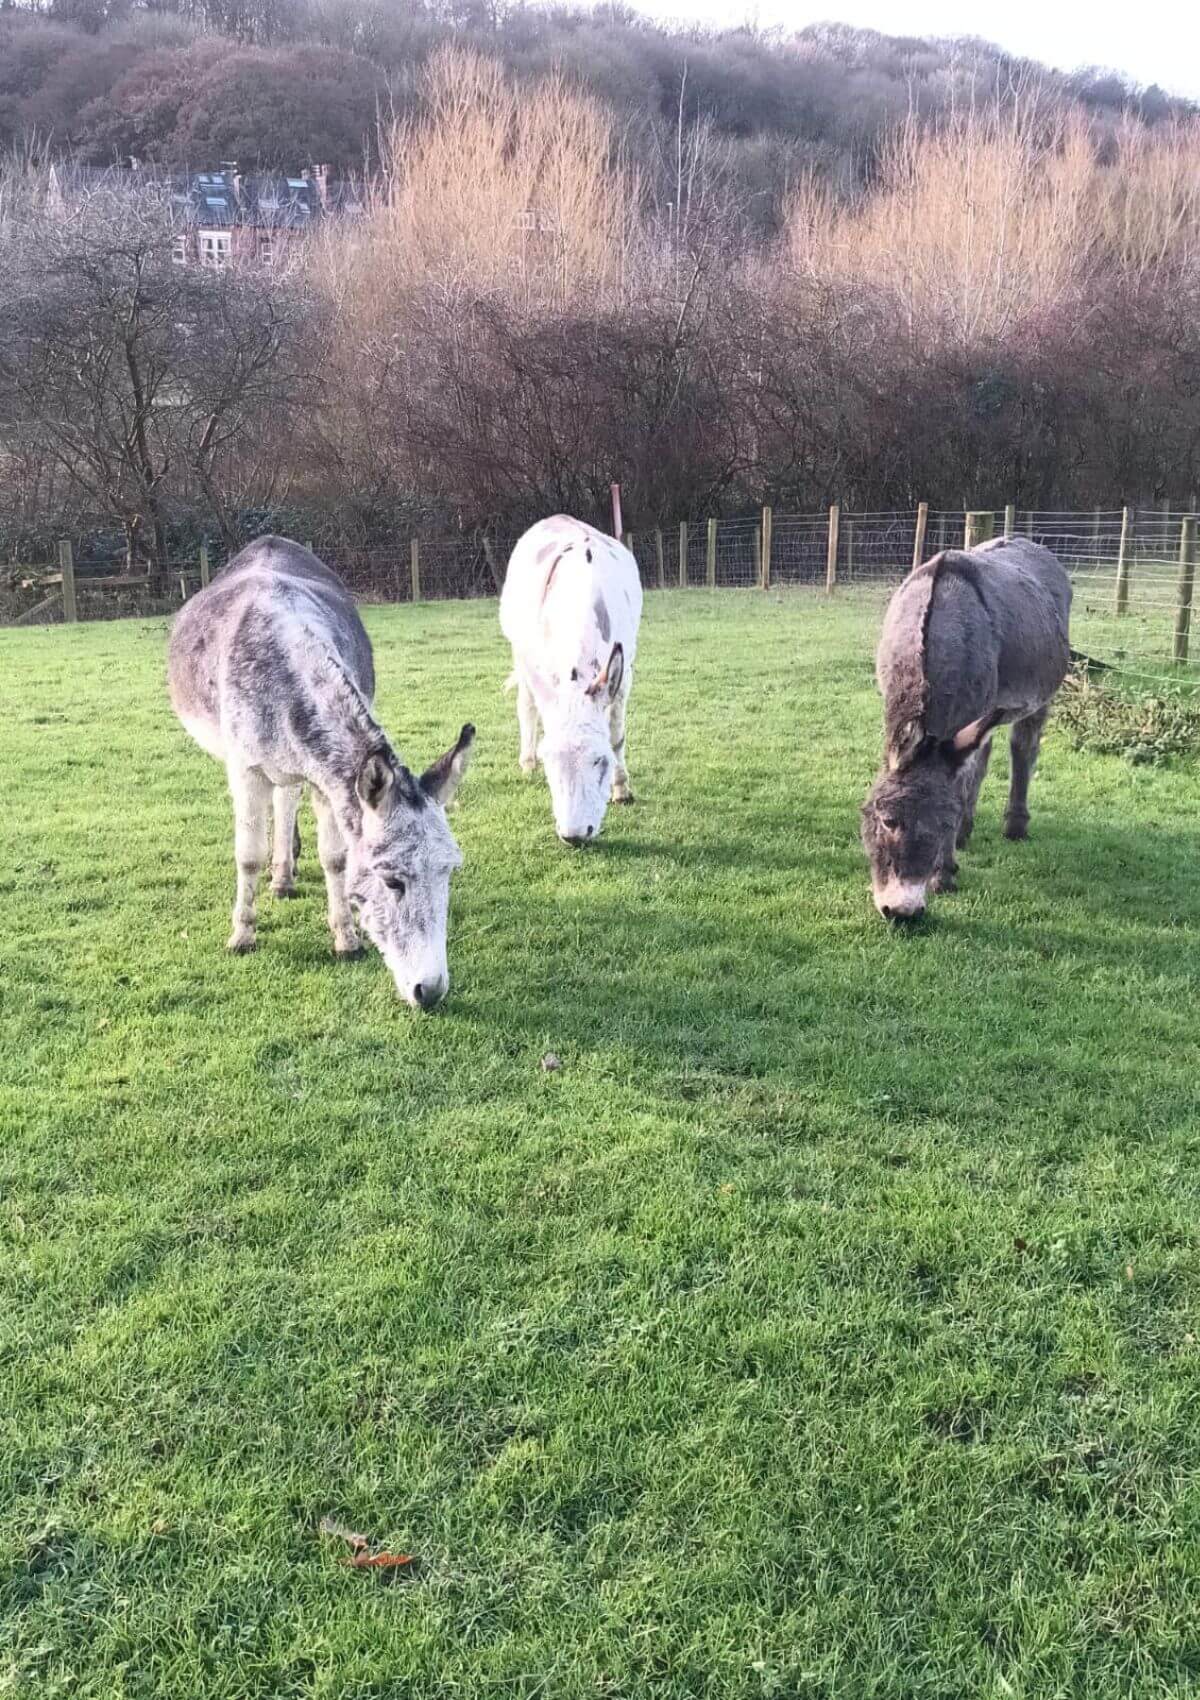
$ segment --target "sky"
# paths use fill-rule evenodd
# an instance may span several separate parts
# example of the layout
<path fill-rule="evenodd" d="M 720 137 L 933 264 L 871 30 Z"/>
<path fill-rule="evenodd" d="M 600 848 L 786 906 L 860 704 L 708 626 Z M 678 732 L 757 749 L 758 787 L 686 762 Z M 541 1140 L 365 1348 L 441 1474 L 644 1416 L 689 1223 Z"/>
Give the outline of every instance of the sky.
<path fill-rule="evenodd" d="M 1091 0 L 1085 4 L 1065 4 L 1060 0 L 630 0 L 636 10 L 662 20 L 682 20 L 731 26 L 750 20 L 763 29 L 778 26 L 798 29 L 809 23 L 830 20 L 874 28 L 888 34 L 981 36 L 1008 50 L 1066 70 L 1089 64 L 1121 70 L 1142 84 L 1156 83 L 1169 92 L 1200 98 L 1200 7 L 1191 0 L 1141 0 L 1136 4 Z"/>

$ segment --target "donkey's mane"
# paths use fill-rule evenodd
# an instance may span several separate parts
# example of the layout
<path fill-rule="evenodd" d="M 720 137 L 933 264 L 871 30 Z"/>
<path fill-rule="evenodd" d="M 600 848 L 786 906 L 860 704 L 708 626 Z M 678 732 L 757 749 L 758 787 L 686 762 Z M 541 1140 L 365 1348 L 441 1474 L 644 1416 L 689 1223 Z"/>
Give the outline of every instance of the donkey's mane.
<path fill-rule="evenodd" d="M 919 754 L 925 742 L 929 692 L 929 685 L 926 661 L 928 632 L 940 578 L 950 563 L 944 550 L 909 574 L 909 584 L 919 581 L 928 586 L 921 614 L 919 641 L 910 663 L 893 671 L 888 689 L 886 739 L 889 766 L 908 766 Z"/>

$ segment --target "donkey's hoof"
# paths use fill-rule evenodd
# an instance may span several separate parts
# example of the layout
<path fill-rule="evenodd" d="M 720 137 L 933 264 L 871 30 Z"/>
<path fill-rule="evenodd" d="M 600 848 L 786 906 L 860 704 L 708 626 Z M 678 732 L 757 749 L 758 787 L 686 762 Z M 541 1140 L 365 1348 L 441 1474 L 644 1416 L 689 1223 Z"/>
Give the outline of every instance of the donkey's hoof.
<path fill-rule="evenodd" d="M 618 792 L 614 791 L 612 798 L 612 802 L 617 805 L 632 805 L 635 801 L 634 793 L 626 788 L 624 791 Z"/>
<path fill-rule="evenodd" d="M 1004 835 L 1007 839 L 1014 841 L 1025 840 L 1028 836 L 1029 816 L 1006 816 L 1003 829 Z"/>
<path fill-rule="evenodd" d="M 955 872 L 943 872 L 934 876 L 931 885 L 932 891 L 939 894 L 952 894 L 958 891 L 958 882 Z"/>
<path fill-rule="evenodd" d="M 955 849 L 962 850 L 966 848 L 969 842 L 973 829 L 973 822 L 959 829 L 955 842 Z"/>
<path fill-rule="evenodd" d="M 293 883 L 289 882 L 285 884 L 272 884 L 271 888 L 272 896 L 277 899 L 290 899 L 298 896 L 297 888 Z"/>
<path fill-rule="evenodd" d="M 235 930 L 228 941 L 227 946 L 227 951 L 232 954 L 244 955 L 254 952 L 256 948 L 256 934 L 247 930 Z"/>
<path fill-rule="evenodd" d="M 537 757 L 521 757 L 519 764 L 521 772 L 527 775 L 531 775 L 536 771 L 537 763 Z"/>
<path fill-rule="evenodd" d="M 333 948 L 335 957 L 340 960 L 354 960 L 364 955 L 364 947 L 357 938 L 335 940 Z"/>

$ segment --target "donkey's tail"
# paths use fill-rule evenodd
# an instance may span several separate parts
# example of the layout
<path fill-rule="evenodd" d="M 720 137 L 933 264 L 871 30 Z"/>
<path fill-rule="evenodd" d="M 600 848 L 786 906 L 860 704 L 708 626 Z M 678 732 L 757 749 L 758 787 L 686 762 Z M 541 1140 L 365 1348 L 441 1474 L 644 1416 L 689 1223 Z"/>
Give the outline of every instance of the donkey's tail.
<path fill-rule="evenodd" d="M 1075 648 L 1071 648 L 1069 653 L 1074 670 L 1100 673 L 1113 670 L 1111 665 L 1098 660 Z"/>

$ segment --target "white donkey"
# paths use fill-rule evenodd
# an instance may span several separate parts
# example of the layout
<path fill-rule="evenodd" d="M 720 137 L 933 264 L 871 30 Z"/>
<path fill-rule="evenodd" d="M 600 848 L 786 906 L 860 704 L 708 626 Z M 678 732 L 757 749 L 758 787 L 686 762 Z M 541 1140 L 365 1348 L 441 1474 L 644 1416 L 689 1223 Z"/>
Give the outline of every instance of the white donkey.
<path fill-rule="evenodd" d="M 566 843 L 579 847 L 599 832 L 610 797 L 617 803 L 632 802 L 627 769 L 625 722 L 643 600 L 637 561 L 618 541 L 575 519 L 560 515 L 537 523 L 519 539 L 510 558 L 500 604 L 500 627 L 512 647 L 514 668 L 509 683 L 517 685 L 521 770 L 532 773 L 540 756 L 550 790 L 557 834 Z M 544 734 L 538 746 L 538 719 Z"/>
<path fill-rule="evenodd" d="M 359 950 L 352 908 L 387 963 L 401 995 L 414 1007 L 430 1007 L 443 997 L 448 985 L 446 946 L 450 875 L 463 859 L 443 813 L 468 762 L 475 728 L 464 725 L 456 744 L 417 780 L 399 760 L 370 710 L 375 686 L 371 645 L 351 598 L 341 581 L 308 550 L 286 539 L 265 536 L 248 545 L 178 615 L 170 641 L 168 671 L 172 703 L 186 730 L 205 751 L 225 763 L 233 799 L 238 883 L 229 949 L 241 953 L 256 947 L 256 886 L 268 855 L 268 813 L 274 812 L 273 891 L 280 897 L 291 896 L 298 841 L 295 822 L 303 783 L 311 786 L 335 952 L 346 956 Z"/>

